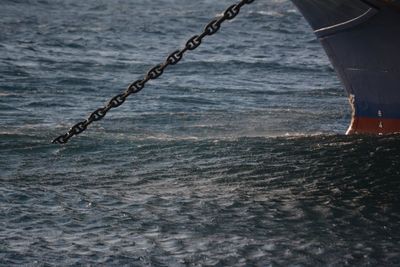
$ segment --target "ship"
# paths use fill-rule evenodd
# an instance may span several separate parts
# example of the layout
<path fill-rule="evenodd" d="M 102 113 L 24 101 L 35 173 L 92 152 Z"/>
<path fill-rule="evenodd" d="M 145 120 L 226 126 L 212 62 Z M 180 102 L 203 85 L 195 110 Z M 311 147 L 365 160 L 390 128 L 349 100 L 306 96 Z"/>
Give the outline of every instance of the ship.
<path fill-rule="evenodd" d="M 375 134 L 382 135 L 400 133 L 400 0 L 291 0 L 308 22 L 324 48 L 328 57 L 347 92 L 352 109 L 352 119 L 347 134 Z"/>

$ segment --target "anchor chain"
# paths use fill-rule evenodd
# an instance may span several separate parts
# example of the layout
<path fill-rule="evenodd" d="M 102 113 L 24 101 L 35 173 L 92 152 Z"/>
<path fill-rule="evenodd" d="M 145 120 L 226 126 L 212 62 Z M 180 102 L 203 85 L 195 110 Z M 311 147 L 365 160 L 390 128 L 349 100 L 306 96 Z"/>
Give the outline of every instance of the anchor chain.
<path fill-rule="evenodd" d="M 205 37 L 213 35 L 218 32 L 223 22 L 234 19 L 239 13 L 241 9 L 244 5 L 253 3 L 256 0 L 242 0 L 238 3 L 232 5 L 224 11 L 223 15 L 215 18 L 208 23 L 200 35 L 195 35 L 188 40 L 184 48 L 173 52 L 168 56 L 164 62 L 155 66 L 149 70 L 143 79 L 139 79 L 129 85 L 127 89 L 122 93 L 115 96 L 103 107 L 98 109 L 91 113 L 87 119 L 72 126 L 68 132 L 54 139 L 51 143 L 58 144 L 66 144 L 70 138 L 81 133 L 86 130 L 91 123 L 98 121 L 105 117 L 108 112 L 109 111 L 122 105 L 130 95 L 140 92 L 149 81 L 156 79 L 162 75 L 167 67 L 174 65 L 180 62 L 186 52 L 193 50 L 200 46 Z"/>

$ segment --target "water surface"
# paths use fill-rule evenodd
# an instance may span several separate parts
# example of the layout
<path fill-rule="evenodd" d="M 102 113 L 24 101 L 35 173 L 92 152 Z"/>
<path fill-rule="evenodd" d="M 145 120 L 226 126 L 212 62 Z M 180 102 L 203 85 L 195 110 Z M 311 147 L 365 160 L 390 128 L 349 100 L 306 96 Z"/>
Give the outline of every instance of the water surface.
<path fill-rule="evenodd" d="M 400 186 L 400 142 L 398 137 L 381 137 L 343 136 L 350 121 L 350 110 L 345 93 L 323 51 L 307 24 L 289 1 L 257 1 L 244 9 L 235 21 L 225 24 L 220 33 L 208 39 L 201 48 L 187 55 L 181 64 L 169 69 L 159 80 L 151 82 L 144 90 L 65 146 L 51 145 L 50 141 L 139 78 L 153 65 L 162 61 L 167 54 L 182 46 L 189 37 L 200 32 L 209 19 L 218 14 L 233 1 L 203 1 L 165 0 L 149 1 L 3 0 L 0 18 L 0 266 L 87 265 L 168 266 L 359 266 L 400 265 L 400 212 L 398 191 Z"/>

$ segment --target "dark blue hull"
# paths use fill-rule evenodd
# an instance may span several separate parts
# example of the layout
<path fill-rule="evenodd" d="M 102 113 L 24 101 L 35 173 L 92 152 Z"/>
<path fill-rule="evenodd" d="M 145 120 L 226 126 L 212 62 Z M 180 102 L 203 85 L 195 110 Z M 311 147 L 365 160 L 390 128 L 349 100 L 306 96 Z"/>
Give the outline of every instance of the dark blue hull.
<path fill-rule="evenodd" d="M 349 95 L 350 101 L 353 107 L 353 118 L 348 133 L 373 133 L 384 134 L 400 132 L 400 1 L 370 0 L 292 0 L 313 28 L 315 33 L 321 42 Z"/>

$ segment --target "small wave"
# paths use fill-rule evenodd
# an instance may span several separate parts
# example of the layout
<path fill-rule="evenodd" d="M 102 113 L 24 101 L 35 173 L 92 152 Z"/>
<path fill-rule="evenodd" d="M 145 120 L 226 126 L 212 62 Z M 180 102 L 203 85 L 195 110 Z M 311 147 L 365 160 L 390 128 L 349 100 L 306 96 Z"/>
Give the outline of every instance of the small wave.
<path fill-rule="evenodd" d="M 0 92 L 0 97 L 16 96 L 18 96 L 18 94 L 5 92 Z"/>
<path fill-rule="evenodd" d="M 250 12 L 250 15 L 254 15 L 254 14 L 258 15 L 274 17 L 283 17 L 284 15 L 283 13 L 276 11 L 270 10 L 272 11 L 258 11 Z"/>

